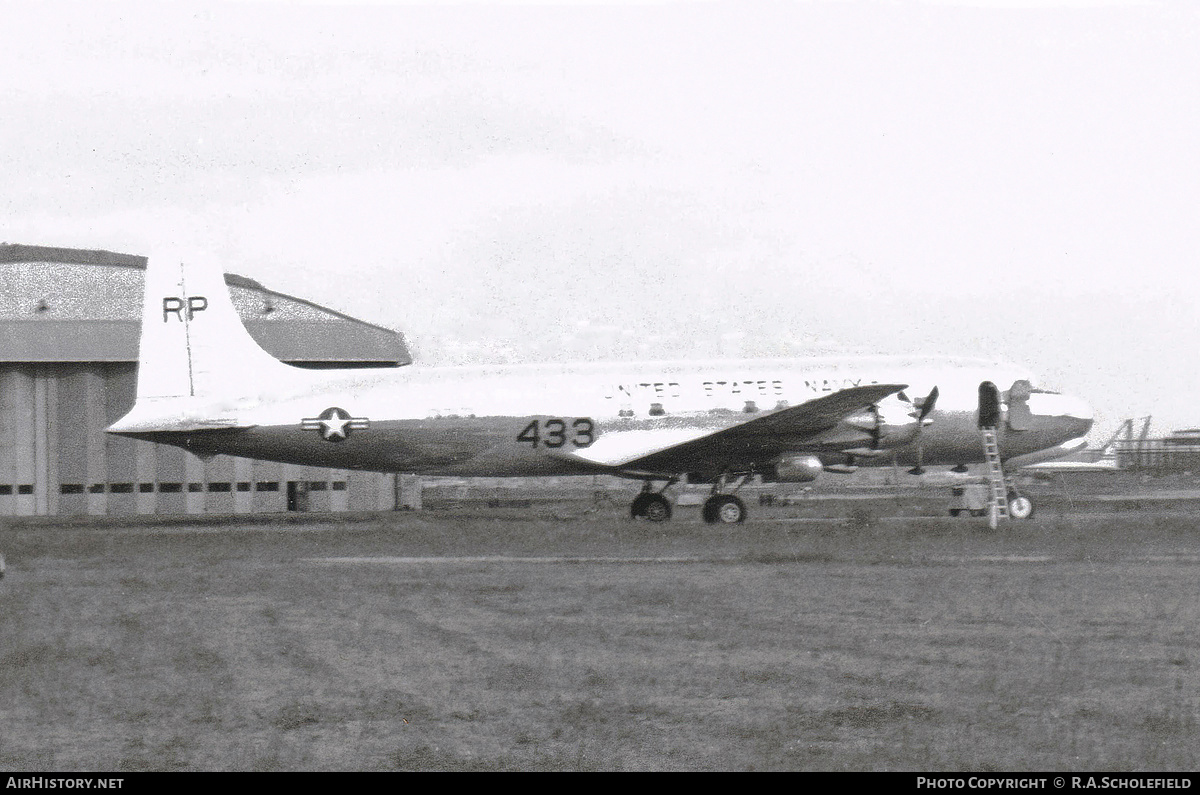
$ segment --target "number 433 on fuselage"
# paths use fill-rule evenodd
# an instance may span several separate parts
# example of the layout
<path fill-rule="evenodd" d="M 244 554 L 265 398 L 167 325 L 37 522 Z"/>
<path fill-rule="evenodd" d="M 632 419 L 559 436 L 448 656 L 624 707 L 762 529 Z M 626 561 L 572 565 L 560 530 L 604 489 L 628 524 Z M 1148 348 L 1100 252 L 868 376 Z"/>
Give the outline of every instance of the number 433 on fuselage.
<path fill-rule="evenodd" d="M 234 308 L 220 267 L 151 260 L 146 278 L 135 405 L 107 430 L 112 433 L 176 445 L 198 454 L 224 454 L 308 465 L 416 474 L 490 477 L 609 474 L 646 481 L 632 514 L 656 520 L 670 518 L 671 502 L 652 483 L 674 484 L 682 477 L 715 484 L 703 514 L 708 521 L 741 522 L 747 509 L 732 491 L 751 473 L 778 480 L 809 481 L 825 468 L 842 469 L 870 463 L 967 464 L 984 460 L 978 427 L 981 384 L 1003 408 L 998 441 L 1002 458 L 1030 463 L 1057 457 L 1080 447 L 1092 421 L 1091 410 L 1079 399 L 1035 388 L 1031 374 L 1018 367 L 962 358 L 838 357 L 803 359 L 652 362 L 426 368 L 414 365 L 392 370 L 307 370 L 286 365 L 262 350 L 247 332 Z"/>

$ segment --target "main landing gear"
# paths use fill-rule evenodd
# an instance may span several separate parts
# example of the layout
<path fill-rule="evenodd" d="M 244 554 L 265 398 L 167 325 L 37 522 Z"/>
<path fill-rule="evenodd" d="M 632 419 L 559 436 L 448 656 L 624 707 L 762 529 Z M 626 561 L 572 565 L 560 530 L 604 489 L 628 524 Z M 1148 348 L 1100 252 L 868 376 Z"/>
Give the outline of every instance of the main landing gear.
<path fill-rule="evenodd" d="M 711 524 L 740 524 L 744 522 L 748 514 L 745 504 L 735 493 L 721 493 L 729 481 L 723 475 L 714 483 L 711 496 L 703 503 L 702 516 L 705 522 Z M 631 507 L 631 516 L 636 519 L 643 519 L 653 522 L 665 522 L 672 517 L 672 505 L 664 493 L 668 488 L 678 482 L 679 478 L 672 478 L 658 491 L 653 490 L 650 481 L 645 481 L 642 492 L 633 500 Z M 749 477 L 741 475 L 732 489 L 736 491 Z"/>
<path fill-rule="evenodd" d="M 732 494 L 717 494 L 709 498 L 703 505 L 702 515 L 705 522 L 711 524 L 739 524 L 745 521 L 747 514 L 746 506 L 741 499 Z"/>
<path fill-rule="evenodd" d="M 711 524 L 739 524 L 744 522 L 747 516 L 747 511 L 744 502 L 734 493 L 721 493 L 728 483 L 727 476 L 722 475 L 714 482 L 711 496 L 705 501 L 702 511 L 702 516 L 705 522 Z M 749 475 L 741 475 L 737 479 L 731 492 L 735 492 L 749 479 Z"/>
<path fill-rule="evenodd" d="M 652 522 L 663 522 L 669 520 L 672 515 L 672 506 L 665 496 L 660 492 L 648 492 L 644 491 L 635 498 L 631 506 L 631 516 L 636 519 L 645 519 Z"/>
<path fill-rule="evenodd" d="M 664 522 L 670 519 L 672 515 L 672 506 L 663 492 L 679 480 L 673 477 L 657 492 L 653 492 L 650 480 L 644 482 L 642 491 L 633 501 L 631 507 L 631 516 L 635 519 L 644 519 L 655 523 Z"/>

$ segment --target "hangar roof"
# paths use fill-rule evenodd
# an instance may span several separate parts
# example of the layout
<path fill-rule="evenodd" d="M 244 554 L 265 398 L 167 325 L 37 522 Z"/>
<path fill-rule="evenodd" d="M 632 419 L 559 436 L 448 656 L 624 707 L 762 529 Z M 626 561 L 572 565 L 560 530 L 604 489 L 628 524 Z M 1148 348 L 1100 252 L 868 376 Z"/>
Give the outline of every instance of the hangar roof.
<path fill-rule="evenodd" d="M 0 243 L 0 362 L 136 362 L 137 356 L 146 257 L 109 252 Z M 253 280 L 233 274 L 225 274 L 233 302 L 251 335 L 269 352 L 288 363 L 311 366 L 396 366 L 412 363 L 401 333 L 361 321 L 306 300 L 269 290 Z"/>

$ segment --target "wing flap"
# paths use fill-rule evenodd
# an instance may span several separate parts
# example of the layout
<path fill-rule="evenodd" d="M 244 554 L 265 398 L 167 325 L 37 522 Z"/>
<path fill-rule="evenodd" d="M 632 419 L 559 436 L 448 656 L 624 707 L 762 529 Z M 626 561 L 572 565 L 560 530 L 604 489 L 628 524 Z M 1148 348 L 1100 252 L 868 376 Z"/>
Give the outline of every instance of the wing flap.
<path fill-rule="evenodd" d="M 604 432 L 591 446 L 570 452 L 568 457 L 604 467 L 619 467 L 628 462 L 637 460 L 647 455 L 698 440 L 713 433 L 713 429 L 699 427 L 681 428 L 652 428 Z"/>

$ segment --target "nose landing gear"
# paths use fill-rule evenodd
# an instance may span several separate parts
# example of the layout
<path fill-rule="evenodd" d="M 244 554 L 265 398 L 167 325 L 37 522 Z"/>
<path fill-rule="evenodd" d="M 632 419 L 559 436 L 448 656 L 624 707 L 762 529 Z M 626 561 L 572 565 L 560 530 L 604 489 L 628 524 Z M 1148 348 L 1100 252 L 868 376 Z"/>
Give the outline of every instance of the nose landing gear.
<path fill-rule="evenodd" d="M 986 485 L 979 483 L 970 483 L 952 487 L 952 495 L 949 510 L 951 516 L 969 515 L 976 517 L 989 515 L 989 490 Z M 1019 492 L 1010 484 L 1007 490 L 1005 500 L 1009 518 L 1016 520 L 1028 520 L 1034 515 L 1034 503 L 1029 497 Z"/>
<path fill-rule="evenodd" d="M 1010 517 L 1014 519 L 1023 520 L 1031 518 L 1034 512 L 1034 506 L 1032 500 L 1028 497 L 1014 490 L 1010 490 L 1007 494 L 1008 508 Z"/>

